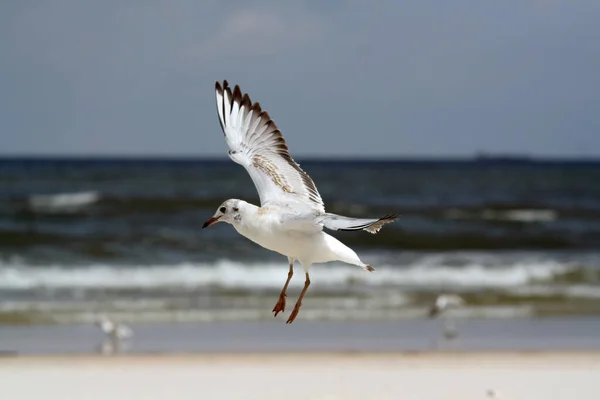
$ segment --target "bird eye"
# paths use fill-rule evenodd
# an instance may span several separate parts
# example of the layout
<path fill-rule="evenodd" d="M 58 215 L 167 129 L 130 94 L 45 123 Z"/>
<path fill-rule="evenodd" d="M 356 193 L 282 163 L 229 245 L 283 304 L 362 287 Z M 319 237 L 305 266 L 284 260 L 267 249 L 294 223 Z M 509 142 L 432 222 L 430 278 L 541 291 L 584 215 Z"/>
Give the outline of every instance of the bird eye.
<path fill-rule="evenodd" d="M 225 207 L 221 207 L 220 210 L 220 212 L 225 213 L 226 212 L 226 208 Z"/>
<path fill-rule="evenodd" d="M 234 207 L 233 210 L 234 212 L 238 212 L 240 210 L 236 207 Z"/>

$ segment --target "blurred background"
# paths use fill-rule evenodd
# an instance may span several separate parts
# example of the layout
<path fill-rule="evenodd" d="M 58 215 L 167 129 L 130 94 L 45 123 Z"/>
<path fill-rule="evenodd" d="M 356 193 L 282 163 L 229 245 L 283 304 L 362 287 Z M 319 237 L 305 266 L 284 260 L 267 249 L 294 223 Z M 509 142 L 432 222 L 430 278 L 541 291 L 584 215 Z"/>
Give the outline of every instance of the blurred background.
<path fill-rule="evenodd" d="M 127 323 L 273 320 L 271 311 L 288 274 L 286 258 L 254 245 L 223 223 L 202 232 L 201 225 L 225 198 L 241 198 L 258 204 L 257 192 L 245 170 L 228 159 L 214 104 L 214 81 L 227 79 L 261 103 L 281 129 L 294 157 L 313 178 L 330 212 L 353 216 L 377 216 L 397 211 L 402 217 L 375 236 L 364 232 L 332 232 L 378 271 L 369 275 L 357 267 L 334 263 L 312 266 L 312 283 L 296 325 L 306 320 L 397 320 L 425 318 L 438 293 L 458 293 L 466 302 L 457 312 L 464 318 L 529 318 L 547 316 L 596 316 L 600 314 L 600 104 L 599 3 L 550 1 L 425 3 L 420 1 L 363 3 L 354 1 L 246 2 L 87 1 L 5 2 L 0 5 L 0 286 L 0 325 L 89 324 L 102 313 Z M 288 290 L 288 308 L 292 306 L 304 280 L 297 273 Z"/>

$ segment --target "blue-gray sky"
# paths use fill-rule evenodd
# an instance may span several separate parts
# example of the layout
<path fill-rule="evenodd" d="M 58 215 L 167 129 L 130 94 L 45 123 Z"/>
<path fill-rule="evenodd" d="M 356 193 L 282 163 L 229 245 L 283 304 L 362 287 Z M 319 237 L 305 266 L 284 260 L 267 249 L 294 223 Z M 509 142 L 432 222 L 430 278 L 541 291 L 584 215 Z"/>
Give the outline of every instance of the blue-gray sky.
<path fill-rule="evenodd" d="M 102 154 L 226 156 L 226 146 L 218 124 L 214 102 L 214 81 L 224 79 L 239 85 L 267 109 L 282 131 L 294 156 L 463 156 L 480 151 L 524 153 L 543 156 L 600 156 L 600 0 L 410 1 L 281 1 L 109 0 L 22 0 L 0 2 L 0 154 Z"/>

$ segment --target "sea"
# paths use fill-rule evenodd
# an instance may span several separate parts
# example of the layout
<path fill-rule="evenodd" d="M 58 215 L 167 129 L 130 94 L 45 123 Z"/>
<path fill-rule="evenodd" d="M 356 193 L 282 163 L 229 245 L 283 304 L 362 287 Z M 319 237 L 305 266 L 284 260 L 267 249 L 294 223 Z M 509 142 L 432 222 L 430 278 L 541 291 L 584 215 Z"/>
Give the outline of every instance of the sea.
<path fill-rule="evenodd" d="M 435 297 L 442 293 L 458 293 L 467 303 L 453 312 L 466 318 L 537 318 L 547 316 L 600 316 L 600 160 L 472 159 L 451 160 L 421 159 L 393 160 L 298 160 L 314 180 L 329 212 L 358 217 L 378 217 L 394 211 L 401 217 L 375 235 L 365 232 L 329 232 L 356 251 L 364 262 L 377 268 L 373 274 L 344 263 L 316 264 L 311 269 L 311 284 L 298 319 L 313 320 L 390 320 L 424 318 Z M 225 223 L 201 230 L 202 225 L 226 198 L 240 198 L 259 205 L 257 192 L 245 169 L 227 159 L 149 158 L 19 158 L 0 158 L 0 324 L 71 324 L 92 322 L 102 312 L 130 322 L 255 321 L 274 319 L 271 310 L 288 275 L 287 259 L 244 239 Z M 305 281 L 298 264 L 288 291 L 288 313 Z"/>

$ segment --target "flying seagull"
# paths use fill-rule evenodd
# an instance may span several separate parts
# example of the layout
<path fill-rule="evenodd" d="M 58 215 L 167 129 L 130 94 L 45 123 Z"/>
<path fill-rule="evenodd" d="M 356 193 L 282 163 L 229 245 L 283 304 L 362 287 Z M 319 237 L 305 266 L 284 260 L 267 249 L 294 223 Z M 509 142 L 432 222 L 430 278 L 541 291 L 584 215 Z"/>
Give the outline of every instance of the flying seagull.
<path fill-rule="evenodd" d="M 203 229 L 219 222 L 229 223 L 242 235 L 264 248 L 287 256 L 289 264 L 288 276 L 273 311 L 275 316 L 285 310 L 287 287 L 293 275 L 293 265 L 297 260 L 303 267 L 306 276 L 304 287 L 286 323 L 292 323 L 297 316 L 304 296 L 310 284 L 309 270 L 312 264 L 339 261 L 355 265 L 372 272 L 374 268 L 362 262 L 355 252 L 335 238 L 324 232 L 323 228 L 345 231 L 364 230 L 375 235 L 385 224 L 395 221 L 398 217 L 395 213 L 374 219 L 358 219 L 325 212 L 324 203 L 313 181 L 292 158 L 281 132 L 269 115 L 258 102 L 252 103 L 248 94 L 242 94 L 238 84 L 232 89 L 225 80 L 222 85 L 216 81 L 216 92 L 217 114 L 229 149 L 228 154 L 231 159 L 245 168 L 256 186 L 261 203 L 260 207 L 238 199 L 229 199 L 221 204 L 213 216 L 204 223 Z"/>

